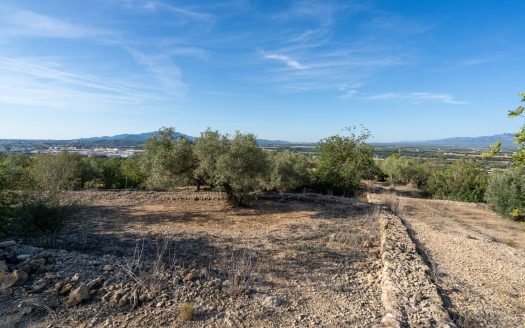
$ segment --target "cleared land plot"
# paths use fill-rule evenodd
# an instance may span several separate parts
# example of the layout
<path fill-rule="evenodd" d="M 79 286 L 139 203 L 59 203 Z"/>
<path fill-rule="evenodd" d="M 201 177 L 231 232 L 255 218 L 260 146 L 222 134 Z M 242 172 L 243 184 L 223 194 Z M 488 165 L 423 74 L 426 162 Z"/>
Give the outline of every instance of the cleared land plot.
<path fill-rule="evenodd" d="M 347 201 L 343 203 L 325 203 L 322 196 L 315 202 L 291 200 L 259 200 L 251 208 L 233 208 L 217 193 L 92 192 L 72 192 L 71 197 L 80 200 L 84 206 L 78 219 L 70 223 L 58 240 L 57 247 L 100 260 L 98 268 L 103 266 L 105 257 L 111 256 L 119 263 L 129 263 L 136 249 L 140 250 L 143 262 L 154 261 L 160 245 L 164 245 L 163 261 L 171 264 L 165 277 L 171 281 L 150 300 L 146 300 L 133 310 L 128 306 L 115 306 L 100 300 L 102 296 L 116 289 L 134 288 L 133 282 L 117 266 L 113 272 L 104 272 L 100 269 L 90 269 L 107 281 L 85 304 L 75 307 L 63 307 L 64 297 L 51 300 L 46 299 L 46 291 L 31 293 L 23 286 L 17 287 L 8 294 L 0 294 L 0 303 L 13 306 L 3 306 L 0 310 L 23 323 L 46 324 L 52 319 L 59 325 L 67 326 L 90 323 L 94 326 L 163 326 L 191 326 L 280 327 L 284 326 L 367 327 L 381 322 L 381 310 L 379 275 L 382 263 L 379 257 L 378 222 L 372 208 Z M 17 304 L 30 295 L 39 303 L 52 305 L 53 319 L 41 311 L 19 317 L 15 316 Z M 179 305 L 184 302 L 192 302 L 197 309 L 193 321 L 182 322 L 179 317 Z M 70 263 L 68 267 L 82 271 L 80 264 Z M 48 270 L 59 271 L 59 266 L 50 264 Z M 50 289 L 62 276 L 48 283 Z M 27 284 L 39 278 L 36 272 Z M 187 280 L 189 272 L 195 274 Z"/>
<path fill-rule="evenodd" d="M 449 201 L 420 199 L 405 197 L 399 197 L 403 210 L 402 216 L 413 231 L 415 238 L 426 252 L 432 264 L 434 277 L 441 290 L 449 309 L 460 327 L 525 327 L 525 227 L 521 224 L 507 220 L 497 215 L 482 205 L 471 204 Z M 389 196 L 383 195 L 372 195 L 380 199 Z M 407 190 L 401 188 L 400 194 L 406 194 Z"/>

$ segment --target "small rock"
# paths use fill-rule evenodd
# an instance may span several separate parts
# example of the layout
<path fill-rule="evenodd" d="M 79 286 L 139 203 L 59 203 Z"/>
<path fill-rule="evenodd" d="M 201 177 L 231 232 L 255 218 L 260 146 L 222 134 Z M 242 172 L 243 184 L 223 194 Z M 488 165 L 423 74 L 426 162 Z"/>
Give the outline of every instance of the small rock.
<path fill-rule="evenodd" d="M 47 284 L 47 280 L 43 278 L 40 279 L 34 282 L 31 288 L 32 291 L 35 292 L 39 292 L 43 290 L 45 288 Z"/>
<path fill-rule="evenodd" d="M 32 256 L 29 254 L 21 254 L 17 256 L 17 259 L 21 261 L 24 261 L 30 258 Z"/>
<path fill-rule="evenodd" d="M 118 305 L 121 299 L 124 295 L 124 291 L 122 290 L 118 290 L 112 295 L 111 299 L 111 303 L 114 305 Z"/>
<path fill-rule="evenodd" d="M 19 284 L 23 283 L 28 279 L 28 275 L 25 271 L 15 270 L 9 274 L 3 275 L 5 276 L 0 277 L 0 290 L 5 290 L 17 284 Z"/>
<path fill-rule="evenodd" d="M 286 304 L 286 301 L 277 297 L 273 296 L 268 296 L 263 300 L 261 304 L 266 307 L 277 307 Z"/>
<path fill-rule="evenodd" d="M 82 302 L 90 299 L 90 293 L 89 289 L 86 284 L 81 284 L 78 288 L 74 289 L 70 294 L 67 303 L 70 306 L 75 306 L 81 303 Z"/>
<path fill-rule="evenodd" d="M 0 278 L 9 272 L 8 266 L 7 265 L 5 262 L 6 261 L 0 260 Z"/>
<path fill-rule="evenodd" d="M 100 277 L 98 277 L 94 279 L 87 283 L 87 286 L 91 289 L 95 288 L 101 285 L 103 281 L 104 280 Z"/>
<path fill-rule="evenodd" d="M 0 242 L 0 248 L 6 248 L 16 246 L 16 242 L 13 240 L 10 240 L 6 241 Z"/>
<path fill-rule="evenodd" d="M 107 271 L 105 272 L 111 271 L 113 270 L 113 266 L 111 265 L 107 264 L 103 266 L 103 271 Z"/>
<path fill-rule="evenodd" d="M 191 272 L 189 272 L 189 273 L 185 275 L 184 280 L 185 281 L 194 281 L 195 279 L 194 274 Z"/>
<path fill-rule="evenodd" d="M 79 279 L 80 278 L 78 273 L 76 273 L 71 277 L 70 282 L 74 283 L 78 281 Z"/>
<path fill-rule="evenodd" d="M 60 290 L 59 293 L 61 294 L 65 294 L 71 291 L 73 287 L 72 284 L 68 283 L 64 285 L 63 285 Z"/>
<path fill-rule="evenodd" d="M 29 270 L 32 272 L 34 272 L 38 270 L 45 265 L 46 262 L 45 259 L 40 258 L 42 259 L 33 259 L 28 262 Z"/>
<path fill-rule="evenodd" d="M 112 293 L 111 291 L 107 293 L 101 298 L 102 302 L 109 302 L 113 293 L 113 291 Z"/>

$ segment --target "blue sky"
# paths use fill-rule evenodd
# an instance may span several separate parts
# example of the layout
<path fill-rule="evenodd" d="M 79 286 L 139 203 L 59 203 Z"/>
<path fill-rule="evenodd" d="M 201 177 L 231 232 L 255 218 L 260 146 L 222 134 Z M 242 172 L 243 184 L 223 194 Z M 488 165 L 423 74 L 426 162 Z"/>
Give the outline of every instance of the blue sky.
<path fill-rule="evenodd" d="M 518 104 L 517 92 L 525 90 L 524 1 L 444 1 L 425 0 L 401 1 L 215 1 L 119 0 L 61 1 L 2 0 L 0 6 L 0 138 L 72 138 L 152 131 L 162 126 L 174 126 L 180 132 L 195 135 L 209 127 L 228 133 L 238 130 L 256 133 L 260 138 L 311 141 L 342 132 L 343 127 L 362 124 L 372 131 L 375 141 L 392 141 L 487 135 L 516 131 L 521 121 L 506 119 L 506 111 Z"/>

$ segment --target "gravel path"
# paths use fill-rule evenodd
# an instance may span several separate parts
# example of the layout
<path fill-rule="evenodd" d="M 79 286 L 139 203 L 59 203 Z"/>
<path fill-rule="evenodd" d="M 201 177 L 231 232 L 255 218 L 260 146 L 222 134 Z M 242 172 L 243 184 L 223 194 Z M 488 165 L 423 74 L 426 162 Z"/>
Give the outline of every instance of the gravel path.
<path fill-rule="evenodd" d="M 414 236 L 426 253 L 433 266 L 434 278 L 441 290 L 449 309 L 459 327 L 525 327 L 525 250 L 522 245 L 525 240 L 525 230 L 522 225 L 498 217 L 492 212 L 480 206 L 452 202 L 399 197 L 404 210 L 403 217 L 406 225 L 412 229 Z"/>

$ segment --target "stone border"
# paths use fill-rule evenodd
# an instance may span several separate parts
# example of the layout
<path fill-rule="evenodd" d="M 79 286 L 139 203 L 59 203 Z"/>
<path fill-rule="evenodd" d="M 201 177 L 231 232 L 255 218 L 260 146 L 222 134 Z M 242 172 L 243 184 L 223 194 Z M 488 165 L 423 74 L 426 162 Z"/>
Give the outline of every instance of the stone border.
<path fill-rule="evenodd" d="M 401 218 L 395 215 L 383 207 L 380 216 L 381 238 L 381 255 L 383 267 L 381 274 L 381 283 L 382 293 L 381 298 L 385 312 L 382 321 L 383 327 L 444 327 L 451 328 L 456 327 L 444 306 L 436 286 L 432 281 L 429 268 L 425 263 L 418 252 L 417 247 L 411 238 L 408 230 Z M 377 203 L 373 198 L 368 195 L 369 202 Z"/>

